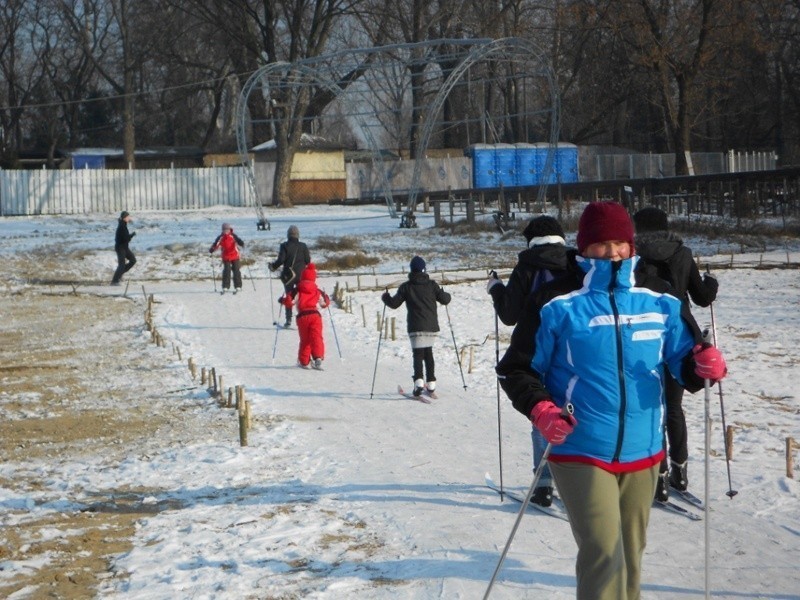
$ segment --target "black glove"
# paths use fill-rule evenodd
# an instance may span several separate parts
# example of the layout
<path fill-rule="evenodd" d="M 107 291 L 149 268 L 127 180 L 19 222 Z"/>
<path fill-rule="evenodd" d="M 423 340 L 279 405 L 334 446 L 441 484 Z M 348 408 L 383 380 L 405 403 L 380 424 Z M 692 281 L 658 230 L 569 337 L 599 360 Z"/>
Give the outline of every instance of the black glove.
<path fill-rule="evenodd" d="M 136 232 L 134 232 L 130 234 L 130 239 L 131 239 L 136 236 Z"/>
<path fill-rule="evenodd" d="M 705 273 L 703 277 L 703 281 L 709 293 L 716 295 L 718 288 L 718 283 L 717 279 L 710 275 L 709 273 Z"/>
<path fill-rule="evenodd" d="M 385 304 L 388 303 L 391 298 L 391 296 L 389 292 L 387 291 L 383 293 L 381 297 L 382 300 Z"/>
<path fill-rule="evenodd" d="M 210 247 L 209 252 L 209 253 L 213 253 L 215 251 L 215 247 L 214 246 Z"/>

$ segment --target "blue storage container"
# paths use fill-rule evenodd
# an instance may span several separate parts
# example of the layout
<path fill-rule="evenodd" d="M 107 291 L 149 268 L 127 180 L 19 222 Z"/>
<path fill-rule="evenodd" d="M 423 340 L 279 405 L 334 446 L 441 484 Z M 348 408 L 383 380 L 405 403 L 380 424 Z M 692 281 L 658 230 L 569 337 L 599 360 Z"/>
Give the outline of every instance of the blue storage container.
<path fill-rule="evenodd" d="M 496 186 L 495 149 L 493 145 L 487 144 L 475 144 L 468 147 L 466 154 L 472 158 L 473 187 L 477 189 L 484 188 L 492 188 Z"/>
<path fill-rule="evenodd" d="M 517 185 L 516 152 L 515 146 L 511 144 L 495 144 L 495 150 L 496 186 L 512 187 Z"/>
<path fill-rule="evenodd" d="M 518 185 L 523 186 L 537 185 L 539 173 L 537 162 L 537 150 L 535 145 L 528 143 L 515 143 L 516 155 L 516 168 Z"/>
<path fill-rule="evenodd" d="M 579 181 L 578 162 L 578 147 L 574 144 L 561 142 L 557 144 L 556 159 L 556 169 L 562 183 L 574 183 Z"/>

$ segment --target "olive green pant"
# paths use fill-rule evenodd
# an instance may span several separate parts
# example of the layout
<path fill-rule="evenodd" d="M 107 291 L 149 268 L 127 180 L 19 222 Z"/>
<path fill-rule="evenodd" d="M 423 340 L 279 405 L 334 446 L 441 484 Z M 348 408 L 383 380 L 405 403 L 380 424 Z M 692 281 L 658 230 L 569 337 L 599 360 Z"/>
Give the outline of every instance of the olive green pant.
<path fill-rule="evenodd" d="M 580 463 L 549 463 L 553 477 L 568 514 L 572 532 L 578 546 L 578 553 L 576 565 L 577 595 L 578 600 L 638 600 L 640 596 L 641 562 L 646 543 L 646 532 L 658 474 L 658 465 L 637 472 L 614 474 L 597 467 Z"/>

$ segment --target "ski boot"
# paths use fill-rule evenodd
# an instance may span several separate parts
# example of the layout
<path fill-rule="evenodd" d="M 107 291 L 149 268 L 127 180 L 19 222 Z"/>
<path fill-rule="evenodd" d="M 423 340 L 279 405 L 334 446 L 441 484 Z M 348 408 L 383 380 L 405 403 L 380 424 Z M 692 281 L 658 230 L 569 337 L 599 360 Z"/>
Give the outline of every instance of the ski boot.
<path fill-rule="evenodd" d="M 687 462 L 677 463 L 671 460 L 669 475 L 669 483 L 672 488 L 681 491 L 686 491 L 688 486 Z"/>
<path fill-rule="evenodd" d="M 532 502 L 543 507 L 547 507 L 551 506 L 553 497 L 553 488 L 550 486 L 535 487 L 531 500 Z"/>
<path fill-rule="evenodd" d="M 421 396 L 424 390 L 424 381 L 421 379 L 416 379 L 414 382 L 413 396 L 417 397 Z"/>
<path fill-rule="evenodd" d="M 668 471 L 664 471 L 659 473 L 657 481 L 655 496 L 655 500 L 661 502 L 667 502 L 669 498 L 669 492 Z"/>

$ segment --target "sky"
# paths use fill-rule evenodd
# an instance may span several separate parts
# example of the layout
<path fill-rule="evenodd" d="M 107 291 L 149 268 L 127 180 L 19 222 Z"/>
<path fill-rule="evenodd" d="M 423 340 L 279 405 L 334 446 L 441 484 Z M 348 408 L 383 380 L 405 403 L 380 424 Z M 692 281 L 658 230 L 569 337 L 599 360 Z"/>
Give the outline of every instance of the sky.
<path fill-rule="evenodd" d="M 246 448 L 239 445 L 233 416 L 200 389 L 174 395 L 171 401 L 203 406 L 205 416 L 186 444 L 167 441 L 144 456 L 131 455 L 109 467 L 104 456 L 60 466 L 61 487 L 46 479 L 41 490 L 23 493 L 0 486 L 2 524 L 9 527 L 60 509 L 83 502 L 94 490 L 137 487 L 154 489 L 150 502 L 175 504 L 138 522 L 131 550 L 112 559 L 114 577 L 105 579 L 98 594 L 105 598 L 482 598 L 520 507 L 484 486 L 485 473 L 522 495 L 531 483 L 530 424 L 497 389 L 493 368 L 512 331 L 500 323 L 498 341 L 485 271 L 497 267 L 505 281 L 524 238 L 493 233 L 449 234 L 432 229 L 431 215 L 418 215 L 419 229 L 401 231 L 383 207 L 311 207 L 268 211 L 272 230 L 257 233 L 253 210 L 220 207 L 194 213 L 136 213 L 129 229 L 138 233 L 131 246 L 140 261 L 129 276 L 130 319 L 141 322 L 142 286 L 157 299 L 154 320 L 161 335 L 202 366 L 213 367 L 229 385 L 245 385 L 254 420 Z M 710 504 L 707 524 L 654 508 L 651 515 L 642 586 L 644 598 L 702 598 L 708 572 L 712 598 L 800 599 L 800 486 L 785 474 L 785 438 L 800 438 L 797 391 L 800 270 L 752 267 L 800 258 L 800 244 L 776 238 L 742 254 L 742 243 L 694 238 L 685 240 L 720 279 L 714 326 L 730 372 L 723 385 L 726 423 L 734 429 L 734 455 L 729 467 L 736 496 L 730 499 L 717 389 L 710 399 L 709 480 L 705 481 L 704 393 L 686 394 L 690 489 Z M 323 371 L 297 369 L 297 330 L 277 330 L 279 285 L 266 269 L 290 224 L 297 224 L 316 262 L 331 254 L 315 248 L 316 238 L 352 236 L 379 264 L 348 273 L 320 272 L 320 288 L 347 287 L 348 312 L 335 305 L 323 313 L 326 353 Z M 127 288 L 107 285 L 116 262 L 112 249 L 116 215 L 0 219 L 0 258 L 18 260 L 26 252 L 61 256 L 64 279 L 80 282 L 79 291 L 119 297 Z M 574 598 L 576 547 L 567 522 L 528 510 L 492 591 L 491 598 Z M 384 309 L 379 295 L 386 286 L 392 291 L 406 278 L 408 261 L 417 253 L 426 260 L 429 272 L 454 297 L 449 307 L 438 308 L 441 330 L 435 348 L 439 397 L 427 405 L 398 395 L 397 386 L 411 387 L 411 353 L 405 329 L 405 309 Z M 207 253 L 222 221 L 232 222 L 250 260 L 241 294 L 219 295 L 219 261 Z M 16 472 L 51 472 L 50 464 L 0 464 L 0 481 L 13 480 Z M 12 271 L 0 287 L 7 294 L 34 284 Z M 377 316 L 396 319 L 396 340 L 377 332 Z M 700 327 L 712 326 L 708 309 L 694 309 Z M 0 580 L 26 566 L 5 561 Z M 174 355 L 164 352 L 164 362 L 182 366 Z M 193 382 L 184 367 L 187 388 Z"/>

